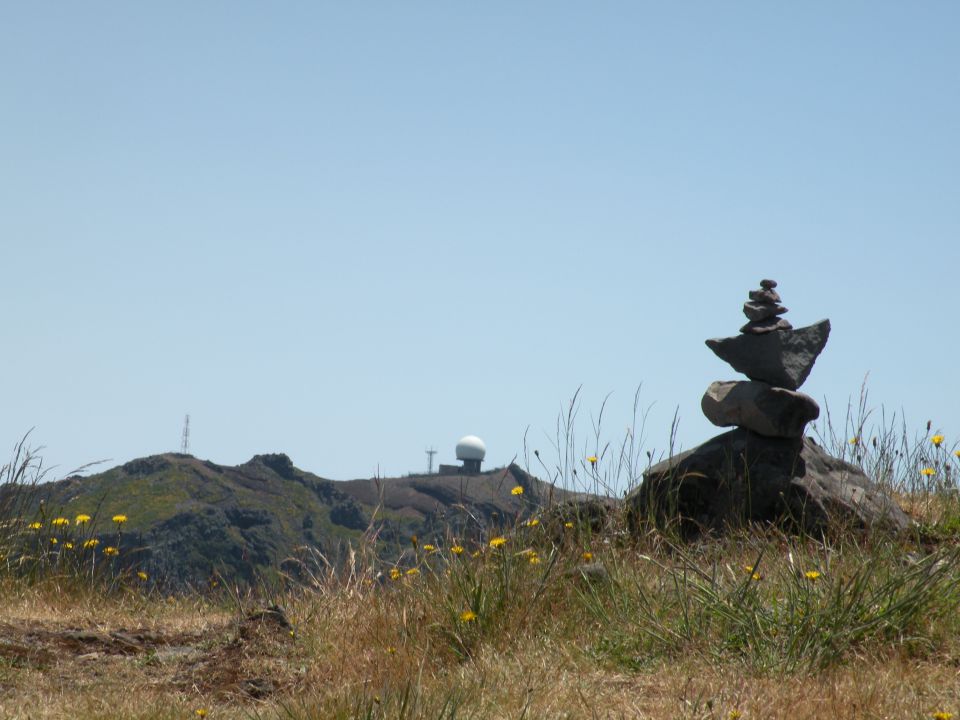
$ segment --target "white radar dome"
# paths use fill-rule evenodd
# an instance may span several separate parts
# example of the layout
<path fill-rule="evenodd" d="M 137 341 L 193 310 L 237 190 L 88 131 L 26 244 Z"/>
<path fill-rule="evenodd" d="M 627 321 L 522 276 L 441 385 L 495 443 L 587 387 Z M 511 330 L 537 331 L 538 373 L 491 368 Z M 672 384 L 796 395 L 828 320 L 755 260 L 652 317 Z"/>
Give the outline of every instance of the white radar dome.
<path fill-rule="evenodd" d="M 486 447 L 483 441 L 478 437 L 472 435 L 468 435 L 460 439 L 456 446 L 456 458 L 463 461 L 470 460 L 482 461 L 485 457 Z"/>

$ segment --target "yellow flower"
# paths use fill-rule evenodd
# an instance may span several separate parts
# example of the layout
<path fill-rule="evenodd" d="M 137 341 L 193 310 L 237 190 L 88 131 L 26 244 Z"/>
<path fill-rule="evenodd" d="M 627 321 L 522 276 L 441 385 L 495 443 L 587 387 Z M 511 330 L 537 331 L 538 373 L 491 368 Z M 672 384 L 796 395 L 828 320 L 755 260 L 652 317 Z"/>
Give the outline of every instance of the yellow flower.
<path fill-rule="evenodd" d="M 506 537 L 498 536 L 491 539 L 489 543 L 490 547 L 495 548 L 501 548 L 507 541 Z"/>
<path fill-rule="evenodd" d="M 960 458 L 960 450 L 955 450 L 954 453 L 955 456 L 959 458 Z"/>
<path fill-rule="evenodd" d="M 534 552 L 529 555 L 529 563 L 533 565 L 537 565 L 541 563 L 541 559 L 538 554 Z"/>
<path fill-rule="evenodd" d="M 50 543 L 52 544 L 56 544 L 58 543 L 58 539 L 55 537 L 51 537 L 50 539 Z"/>
<path fill-rule="evenodd" d="M 94 548 L 99 545 L 100 541 L 95 538 L 87 540 L 83 543 L 83 548 L 87 549 Z"/>
<path fill-rule="evenodd" d="M 476 558 L 477 558 L 481 556 L 481 551 L 479 550 L 477 550 L 471 553 L 471 557 Z"/>
<path fill-rule="evenodd" d="M 529 527 L 535 527 L 540 524 L 540 520 L 536 518 L 532 518 L 526 521 L 526 525 Z"/>
<path fill-rule="evenodd" d="M 563 524 L 566 529 L 570 529 L 574 528 L 574 524 L 572 521 L 568 521 Z"/>
<path fill-rule="evenodd" d="M 417 568 L 411 568 L 406 571 L 406 575 L 411 576 L 415 576 L 419 574 L 420 574 L 420 570 Z"/>
<path fill-rule="evenodd" d="M 57 517 L 51 521 L 51 524 L 56 527 L 68 526 L 70 523 L 69 519 L 62 517 Z"/>
<path fill-rule="evenodd" d="M 925 476 L 931 476 L 935 474 L 937 472 L 932 468 L 927 467 L 920 470 L 920 473 Z"/>
<path fill-rule="evenodd" d="M 814 581 L 818 580 L 821 576 L 820 572 L 815 570 L 805 571 L 804 576 L 809 580 Z"/>
<path fill-rule="evenodd" d="M 729 712 L 727 718 L 729 720 L 739 720 L 743 717 L 743 713 L 741 711 L 734 709 Z"/>
<path fill-rule="evenodd" d="M 113 516 L 112 521 L 120 525 L 126 523 L 128 519 L 126 515 L 120 514 Z"/>
<path fill-rule="evenodd" d="M 593 553 L 589 551 L 584 551 L 582 554 L 582 558 L 587 561 L 589 561 L 593 559 Z"/>
<path fill-rule="evenodd" d="M 477 614 L 471 610 L 466 610 L 461 613 L 459 617 L 460 621 L 465 623 L 474 621 L 477 617 Z"/>
<path fill-rule="evenodd" d="M 518 496 L 523 494 L 525 489 L 521 486 L 516 486 L 511 490 L 511 494 L 513 495 L 517 495 Z"/>
<path fill-rule="evenodd" d="M 934 712 L 931 716 L 932 720 L 950 720 L 954 717 L 953 713 L 945 711 Z"/>
<path fill-rule="evenodd" d="M 402 572 L 397 568 L 395 567 L 390 570 L 390 576 L 392 580 L 399 580 L 402 576 Z"/>
<path fill-rule="evenodd" d="M 42 523 L 38 521 L 36 521 L 29 524 L 28 528 L 32 530 L 40 530 L 42 527 Z"/>
<path fill-rule="evenodd" d="M 78 514 L 75 519 L 75 523 L 79 525 L 81 524 L 85 524 L 89 522 L 91 518 L 91 516 L 87 514 Z"/>
<path fill-rule="evenodd" d="M 69 541 L 68 541 L 64 543 L 64 547 L 67 549 L 72 550 L 74 547 L 74 543 Z"/>
<path fill-rule="evenodd" d="M 763 576 L 758 572 L 755 571 L 755 567 L 751 565 L 745 565 L 744 570 L 750 575 L 752 580 L 758 581 L 762 580 Z"/>
<path fill-rule="evenodd" d="M 430 544 L 424 544 L 423 547 L 424 551 L 429 552 L 433 552 L 437 549 L 434 545 Z"/>
<path fill-rule="evenodd" d="M 392 646 L 390 646 L 386 648 L 386 652 L 389 654 L 396 654 L 396 648 Z"/>
<path fill-rule="evenodd" d="M 860 437 L 854 436 L 847 442 L 852 445 L 858 445 L 860 441 Z"/>
<path fill-rule="evenodd" d="M 934 446 L 938 447 L 942 444 L 945 439 L 943 435 L 938 434 L 931 437 L 931 441 L 934 445 Z"/>
<path fill-rule="evenodd" d="M 138 570 L 137 575 L 140 580 L 145 581 L 148 579 L 148 574 L 143 571 L 139 571 Z"/>
<path fill-rule="evenodd" d="M 198 717 L 203 718 L 207 716 L 207 710 L 203 708 L 199 708 L 195 710 L 195 713 Z"/>
<path fill-rule="evenodd" d="M 594 465 L 597 463 L 598 459 L 595 455 L 590 455 L 592 456 L 587 457 L 587 461 L 592 465 Z"/>
<path fill-rule="evenodd" d="M 111 546 L 107 546 L 109 547 L 104 548 L 104 554 L 108 556 L 115 556 L 119 554 L 118 548 Z"/>
<path fill-rule="evenodd" d="M 450 548 L 450 552 L 455 555 L 460 555 L 464 552 L 464 548 L 462 546 L 458 545 L 454 545 Z"/>

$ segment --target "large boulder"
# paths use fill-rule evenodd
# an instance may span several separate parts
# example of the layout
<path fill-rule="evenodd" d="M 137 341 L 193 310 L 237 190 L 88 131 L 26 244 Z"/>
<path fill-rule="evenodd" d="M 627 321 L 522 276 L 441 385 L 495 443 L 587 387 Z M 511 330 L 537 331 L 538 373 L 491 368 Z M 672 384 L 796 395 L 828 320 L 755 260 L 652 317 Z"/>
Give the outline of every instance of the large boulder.
<path fill-rule="evenodd" d="M 774 387 L 760 381 L 719 381 L 711 384 L 702 398 L 701 407 L 706 417 L 715 425 L 722 427 L 739 426 L 769 437 L 801 437 L 807 423 L 819 417 L 820 408 L 813 398 L 803 393 Z"/>
<path fill-rule="evenodd" d="M 707 346 L 719 357 L 748 378 L 791 390 L 797 390 L 807 378 L 817 358 L 824 348 L 829 336 L 830 320 L 823 320 L 810 326 L 796 329 L 778 329 L 760 334 L 746 333 L 731 337 L 706 340 Z M 779 318 L 770 318 L 770 322 L 779 322 Z"/>
<path fill-rule="evenodd" d="M 816 535 L 842 528 L 875 528 L 898 532 L 908 529 L 910 521 L 900 508 L 857 467 L 831 456 L 810 438 L 766 438 L 741 427 L 715 437 L 700 446 L 652 466 L 644 475 L 643 483 L 626 497 L 626 510 L 634 523 L 646 518 L 663 523 L 678 521 L 684 534 L 695 534 L 704 530 L 719 530 L 749 522 L 767 522 Z"/>

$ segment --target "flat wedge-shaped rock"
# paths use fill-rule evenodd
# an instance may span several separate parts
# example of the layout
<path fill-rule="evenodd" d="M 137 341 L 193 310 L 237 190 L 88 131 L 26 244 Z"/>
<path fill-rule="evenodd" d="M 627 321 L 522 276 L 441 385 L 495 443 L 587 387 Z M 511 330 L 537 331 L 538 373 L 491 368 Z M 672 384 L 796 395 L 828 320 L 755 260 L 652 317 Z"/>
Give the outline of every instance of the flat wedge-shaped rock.
<path fill-rule="evenodd" d="M 743 334 L 732 337 L 706 340 L 706 344 L 717 356 L 751 379 L 792 390 L 798 389 L 809 375 L 815 361 L 826 345 L 830 330 L 830 320 L 823 320 L 810 326 L 787 330 L 778 330 L 761 334 Z"/>
<path fill-rule="evenodd" d="M 815 400 L 806 394 L 772 386 L 767 383 L 756 381 L 719 381 L 711 384 L 702 398 L 701 407 L 708 420 L 720 427 L 739 426 L 769 437 L 801 437 L 807 423 L 819 417 L 820 410 Z"/>
<path fill-rule="evenodd" d="M 861 529 L 869 528 L 900 532 L 910 528 L 910 521 L 903 511 L 856 466 L 829 455 L 810 438 L 764 438 L 741 427 L 715 437 L 700 446 L 652 466 L 644 475 L 643 483 L 625 498 L 628 515 L 636 522 L 650 518 L 664 523 L 680 522 L 680 528 L 689 534 L 710 530 L 720 530 L 750 522 L 771 522 L 787 530 L 797 530 L 815 535 L 848 528 Z"/>

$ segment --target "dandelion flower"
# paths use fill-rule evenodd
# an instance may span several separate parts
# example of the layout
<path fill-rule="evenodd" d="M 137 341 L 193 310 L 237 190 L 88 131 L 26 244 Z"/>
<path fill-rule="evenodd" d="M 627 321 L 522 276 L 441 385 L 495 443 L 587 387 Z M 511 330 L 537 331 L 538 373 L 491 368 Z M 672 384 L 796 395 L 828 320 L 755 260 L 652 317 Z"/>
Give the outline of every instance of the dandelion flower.
<path fill-rule="evenodd" d="M 57 517 L 51 521 L 51 524 L 56 527 L 68 526 L 70 523 L 69 519 L 62 517 Z"/>
<path fill-rule="evenodd" d="M 87 549 L 94 548 L 98 546 L 100 542 L 98 539 L 95 538 L 87 540 L 83 543 L 83 548 Z"/>
<path fill-rule="evenodd" d="M 954 717 L 953 713 L 945 711 L 934 712 L 931 716 L 932 720 L 950 720 Z"/>
<path fill-rule="evenodd" d="M 450 548 L 450 552 L 455 555 L 460 555 L 464 552 L 464 548 L 460 545 L 454 545 Z"/>
<path fill-rule="evenodd" d="M 564 523 L 564 527 L 567 529 L 572 529 L 574 528 L 574 524 L 572 521 L 568 521 Z"/>
<path fill-rule="evenodd" d="M 587 460 L 592 466 L 596 464 L 598 460 L 597 456 L 593 455 L 587 457 Z"/>
<path fill-rule="evenodd" d="M 397 651 L 395 647 L 391 646 L 390 646 L 386 648 L 386 652 L 391 655 L 396 654 Z"/>
<path fill-rule="evenodd" d="M 528 560 L 531 565 L 537 565 L 541 563 L 541 559 L 538 554 L 534 552 L 530 554 Z"/>
<path fill-rule="evenodd" d="M 138 571 L 137 573 L 137 577 L 142 581 L 146 581 L 148 579 L 148 575 L 146 572 L 142 571 Z"/>
<path fill-rule="evenodd" d="M 955 450 L 954 453 L 955 456 L 959 458 L 960 458 L 960 450 Z"/>
<path fill-rule="evenodd" d="M 78 514 L 75 519 L 75 524 L 79 525 L 88 523 L 91 519 L 91 516 L 87 514 Z"/>
<path fill-rule="evenodd" d="M 593 559 L 593 553 L 589 551 L 584 551 L 582 554 L 582 558 L 587 561 L 589 561 Z"/>
<path fill-rule="evenodd" d="M 420 570 L 417 568 L 411 568 L 406 571 L 406 575 L 411 576 L 415 576 L 419 574 L 420 574 Z"/>
<path fill-rule="evenodd" d="M 943 442 L 945 438 L 942 434 L 938 434 L 931 437 L 931 441 L 934 446 L 939 447 Z"/>
<path fill-rule="evenodd" d="M 117 556 L 119 553 L 119 549 L 113 546 L 105 547 L 103 551 L 105 555 L 110 556 Z"/>
<path fill-rule="evenodd" d="M 390 569 L 390 578 L 393 580 L 399 580 L 402 576 L 402 572 L 397 568 L 395 567 Z"/>
<path fill-rule="evenodd" d="M 29 524 L 28 528 L 32 530 L 40 530 L 42 527 L 42 523 L 38 521 L 36 521 Z"/>
<path fill-rule="evenodd" d="M 74 543 L 69 541 L 68 541 L 64 543 L 64 547 L 69 550 L 70 550 L 74 549 Z"/>
<path fill-rule="evenodd" d="M 498 536 L 491 539 L 489 543 L 490 547 L 495 548 L 501 548 L 507 541 L 506 537 Z"/>
<path fill-rule="evenodd" d="M 53 544 L 58 544 L 58 539 L 55 537 L 51 537 L 50 539 L 50 543 Z"/>
<path fill-rule="evenodd" d="M 856 436 L 854 436 L 847 442 L 852 445 L 858 445 L 860 442 L 860 438 Z"/>
<path fill-rule="evenodd" d="M 208 714 L 206 709 L 204 708 L 199 708 L 195 710 L 195 714 L 199 717 L 201 718 L 205 718 Z"/>
<path fill-rule="evenodd" d="M 113 516 L 112 521 L 118 525 L 121 525 L 127 522 L 128 519 L 126 515 L 119 514 Z"/>
<path fill-rule="evenodd" d="M 459 615 L 460 622 L 466 623 L 474 621 L 477 617 L 477 614 L 471 610 L 466 610 Z"/>
<path fill-rule="evenodd" d="M 480 557 L 481 553 L 481 551 L 479 550 L 477 550 L 471 553 L 471 557 L 476 558 Z"/>
<path fill-rule="evenodd" d="M 525 489 L 521 486 L 516 486 L 511 490 L 511 494 L 514 495 L 518 496 L 523 494 Z"/>
<path fill-rule="evenodd" d="M 933 475 L 937 473 L 936 472 L 933 468 L 927 467 L 924 468 L 919 471 L 923 475 L 928 477 Z"/>
<path fill-rule="evenodd" d="M 531 518 L 526 521 L 526 525 L 529 527 L 535 527 L 540 524 L 540 520 L 536 518 Z"/>
<path fill-rule="evenodd" d="M 804 573 L 804 577 L 809 580 L 814 581 L 818 580 L 821 576 L 820 572 L 815 570 L 811 570 Z"/>
<path fill-rule="evenodd" d="M 434 545 L 430 544 L 424 544 L 423 547 L 424 551 L 429 552 L 433 552 L 437 549 Z"/>
<path fill-rule="evenodd" d="M 734 709 L 729 712 L 727 716 L 727 720 L 739 720 L 743 717 L 743 713 L 741 711 Z"/>

